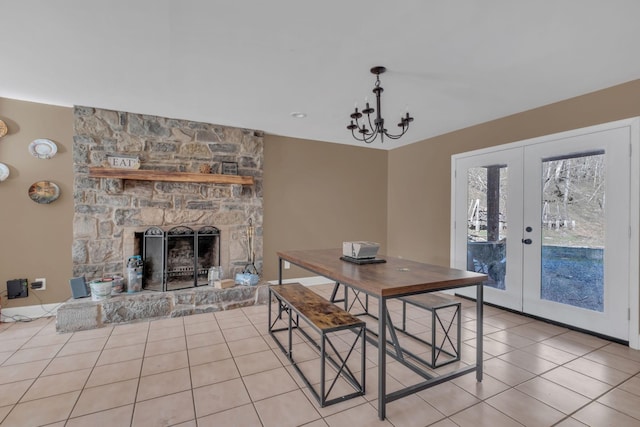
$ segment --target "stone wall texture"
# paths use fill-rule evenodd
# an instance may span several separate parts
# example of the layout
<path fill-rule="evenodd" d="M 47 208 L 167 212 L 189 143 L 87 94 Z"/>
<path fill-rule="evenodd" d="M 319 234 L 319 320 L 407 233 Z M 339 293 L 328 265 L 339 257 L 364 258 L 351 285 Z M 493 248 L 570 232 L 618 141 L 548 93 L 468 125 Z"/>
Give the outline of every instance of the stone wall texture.
<path fill-rule="evenodd" d="M 70 300 L 58 308 L 56 318 L 56 332 L 70 332 L 93 329 L 116 324 L 136 322 L 141 320 L 188 316 L 189 315 L 228 310 L 249 306 L 267 304 L 269 300 L 268 285 L 263 283 L 257 286 L 237 286 L 226 289 L 217 289 L 210 286 L 202 286 L 195 288 L 177 291 L 165 292 L 158 292 L 146 291 L 134 294 L 122 294 L 100 301 L 93 301 L 89 299 Z M 269 310 L 265 306 L 265 313 Z"/>
<path fill-rule="evenodd" d="M 74 165 L 73 274 L 90 280 L 110 275 L 126 275 L 126 259 L 141 249 L 134 247 L 132 235 L 154 225 L 167 230 L 180 224 L 195 229 L 209 225 L 221 229 L 221 264 L 226 277 L 233 277 L 235 273 L 243 270 L 249 258 L 247 229 L 250 218 L 255 228 L 254 247 L 257 268 L 261 272 L 263 247 L 262 236 L 263 213 L 262 190 L 263 164 L 263 138 L 260 132 L 196 122 L 78 106 L 74 110 L 74 136 L 73 151 Z M 122 155 L 135 155 L 140 158 L 141 168 L 159 171 L 199 172 L 202 165 L 208 165 L 214 173 L 221 173 L 221 162 L 237 162 L 239 175 L 252 176 L 255 182 L 252 186 L 229 184 L 191 183 L 90 178 L 89 167 L 105 166 L 107 154 Z"/>

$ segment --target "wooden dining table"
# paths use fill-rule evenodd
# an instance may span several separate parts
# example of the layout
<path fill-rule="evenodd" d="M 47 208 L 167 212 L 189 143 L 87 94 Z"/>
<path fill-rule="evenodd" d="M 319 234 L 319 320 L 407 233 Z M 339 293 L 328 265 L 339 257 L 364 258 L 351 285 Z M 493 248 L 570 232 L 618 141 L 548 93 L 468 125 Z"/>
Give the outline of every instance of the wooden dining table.
<path fill-rule="evenodd" d="M 277 252 L 279 259 L 279 283 L 282 283 L 284 262 L 288 262 L 315 274 L 325 277 L 356 292 L 361 292 L 378 300 L 378 312 L 373 315 L 377 318 L 377 330 L 367 338 L 378 345 L 378 415 L 381 421 L 386 418 L 386 404 L 411 394 L 475 371 L 477 382 L 482 381 L 483 371 L 482 357 L 483 353 L 483 282 L 487 279 L 487 275 L 423 263 L 397 257 L 378 256 L 378 263 L 358 264 L 341 259 L 342 249 L 323 249 L 321 250 L 294 250 Z M 467 366 L 435 376 L 431 373 L 420 369 L 415 363 L 411 363 L 388 346 L 387 328 L 394 339 L 396 333 L 391 326 L 387 304 L 388 300 L 405 296 L 453 289 L 468 286 L 476 286 L 476 364 Z M 386 390 L 387 353 L 395 359 L 423 377 L 424 381 L 389 393 Z"/>

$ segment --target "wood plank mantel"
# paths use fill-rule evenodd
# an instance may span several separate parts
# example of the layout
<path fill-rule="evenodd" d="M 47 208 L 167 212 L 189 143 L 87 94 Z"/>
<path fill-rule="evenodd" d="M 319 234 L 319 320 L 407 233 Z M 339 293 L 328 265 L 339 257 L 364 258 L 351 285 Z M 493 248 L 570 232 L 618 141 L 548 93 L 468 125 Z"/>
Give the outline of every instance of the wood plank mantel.
<path fill-rule="evenodd" d="M 89 169 L 89 176 L 95 178 L 106 178 L 131 180 L 154 181 L 182 182 L 228 184 L 253 185 L 254 181 L 252 176 L 227 175 L 219 174 L 209 174 L 167 171 L 131 169 L 122 169 L 98 167 L 93 167 Z"/>

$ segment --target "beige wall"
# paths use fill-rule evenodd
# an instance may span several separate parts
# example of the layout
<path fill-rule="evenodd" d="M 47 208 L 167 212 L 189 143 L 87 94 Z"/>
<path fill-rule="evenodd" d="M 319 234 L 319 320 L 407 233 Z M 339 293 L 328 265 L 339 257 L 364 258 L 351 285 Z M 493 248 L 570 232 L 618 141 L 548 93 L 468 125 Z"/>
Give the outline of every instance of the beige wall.
<path fill-rule="evenodd" d="M 277 250 L 337 247 L 343 240 L 362 239 L 380 241 L 384 253 L 445 265 L 449 264 L 450 178 L 450 157 L 456 153 L 640 115 L 640 79 L 629 83 L 479 125 L 387 152 L 379 150 L 267 135 L 265 139 L 264 196 L 264 278 L 269 280 L 277 278 Z M 37 294 L 44 303 L 63 301 L 70 296 L 68 282 L 71 272 L 71 254 L 73 209 L 72 196 L 73 173 L 71 148 L 73 125 L 72 109 L 17 101 L 0 98 L 0 118 L 8 124 L 11 133 L 0 140 L 0 162 L 7 164 L 12 172 L 10 178 L 0 184 L 0 292 L 4 296 L 7 279 L 26 277 L 31 281 L 37 277 L 47 277 L 47 289 Z M 26 192 L 32 183 L 47 179 L 58 183 L 62 192 L 60 199 L 51 205 L 38 205 L 29 199 Z M 59 153 L 52 160 L 39 160 L 29 154 L 27 148 L 31 140 L 44 137 L 55 140 Z M 28 299 L 1 300 L 4 307 L 41 304 L 31 291 Z M 309 274 L 293 268 L 284 277 L 301 277 Z"/>
<path fill-rule="evenodd" d="M 71 269 L 72 222 L 73 214 L 73 178 L 72 155 L 73 109 L 0 98 L 0 118 L 8 125 L 9 134 L 0 139 L 0 161 L 10 168 L 10 178 L 0 183 L 0 294 L 2 298 L 2 308 L 44 304 L 63 301 L 70 297 L 69 281 Z M 30 282 L 39 277 L 47 278 L 47 289 L 43 291 L 29 291 L 29 298 L 6 300 L 6 280 L 26 277 Z M 51 204 L 37 204 L 28 197 L 28 189 L 34 183 L 43 180 L 53 181 L 60 187 L 61 197 Z M 58 148 L 58 154 L 50 160 L 37 159 L 29 153 L 28 147 L 32 140 L 44 137 L 55 142 Z"/>
<path fill-rule="evenodd" d="M 381 252 L 386 252 L 387 190 L 387 151 L 274 136 L 266 136 L 264 147 L 265 162 L 264 177 L 264 278 L 270 281 L 277 278 L 277 251 L 296 249 L 314 249 L 339 247 L 344 240 L 370 240 L 382 243 Z M 309 273 L 293 268 L 284 272 L 286 277 L 309 277 Z"/>
<path fill-rule="evenodd" d="M 458 153 L 612 121 L 640 115 L 640 79 L 624 84 L 461 130 L 393 150 L 389 154 L 388 243 L 388 253 L 430 263 L 449 265 L 450 231 L 450 175 L 451 155 Z"/>

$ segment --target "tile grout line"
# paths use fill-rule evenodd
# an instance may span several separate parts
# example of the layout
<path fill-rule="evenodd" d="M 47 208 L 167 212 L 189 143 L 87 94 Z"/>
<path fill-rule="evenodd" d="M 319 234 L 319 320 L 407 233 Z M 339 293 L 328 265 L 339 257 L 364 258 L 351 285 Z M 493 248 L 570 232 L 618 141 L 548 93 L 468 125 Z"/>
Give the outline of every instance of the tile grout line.
<path fill-rule="evenodd" d="M 6 419 L 20 403 L 25 403 L 20 401 L 39 379 L 43 377 L 42 373 L 46 370 L 56 357 L 62 350 L 70 341 L 71 337 L 73 337 L 74 332 L 69 338 L 49 361 L 47 364 L 29 387 L 16 403 L 14 404 L 12 408 L 7 414 L 5 418 Z M 92 367 L 89 374 L 84 382 L 83 387 L 78 391 L 80 391 L 77 397 L 66 418 L 67 419 L 54 421 L 54 422 L 58 422 L 65 421 L 65 423 L 69 420 L 72 413 L 75 408 L 86 385 L 96 365 L 98 358 Z M 35 400 L 40 400 L 55 396 L 57 395 L 45 396 Z M 106 339 L 102 349 L 100 351 L 101 353 L 108 340 L 108 339 Z M 68 355 L 68 356 L 72 356 L 76 355 L 76 354 Z M 82 352 L 77 354 L 83 354 Z M 73 372 L 72 370 L 67 372 Z M 66 356 L 60 356 L 63 357 L 68 357 Z M 59 375 L 57 374 L 51 374 L 54 375 Z M 17 349 L 14 353 L 18 351 Z M 63 374 L 62 372 L 58 374 Z"/>
<path fill-rule="evenodd" d="M 617 389 L 623 384 L 629 381 L 639 374 L 640 374 L 640 369 L 635 374 L 631 374 L 629 377 L 614 385 L 608 384 L 610 387 L 608 390 L 595 397 L 591 399 L 591 401 L 583 405 L 567 415 L 567 416 L 554 425 L 557 425 L 558 423 L 571 418 L 577 413 L 581 410 L 594 403 L 600 403 L 596 401 L 616 389 Z M 588 352 L 579 357 L 581 358 L 587 355 L 603 349 L 605 347 L 609 344 L 605 344 Z M 632 418 L 639 419 L 628 414 L 620 412 L 617 409 L 605 404 L 601 403 L 601 404 L 608 407 L 613 410 L 623 414 Z M 565 366 L 570 361 L 562 365 L 567 369 L 577 372 L 577 371 Z M 596 378 L 586 375 L 587 376 L 596 380 L 601 381 Z M 601 365 L 608 368 L 615 369 L 605 365 Z M 599 362 L 592 361 L 595 363 L 600 364 Z M 564 387 L 563 385 L 559 384 L 559 386 Z"/>

